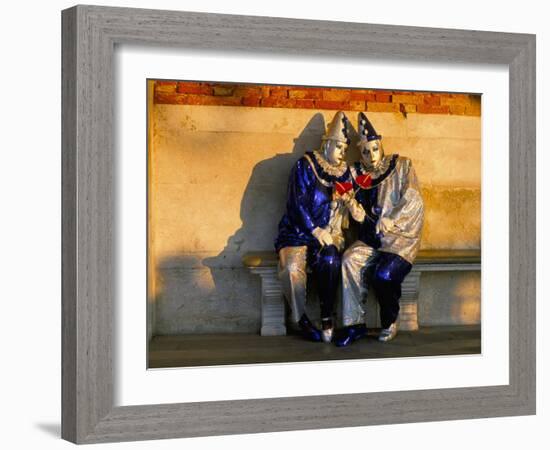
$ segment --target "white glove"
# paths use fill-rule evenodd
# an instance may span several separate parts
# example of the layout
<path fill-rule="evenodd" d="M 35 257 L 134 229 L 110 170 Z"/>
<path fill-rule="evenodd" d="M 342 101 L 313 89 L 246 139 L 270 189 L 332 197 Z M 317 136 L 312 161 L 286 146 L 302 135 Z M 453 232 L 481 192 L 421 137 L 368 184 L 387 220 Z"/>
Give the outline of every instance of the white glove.
<path fill-rule="evenodd" d="M 319 227 L 317 227 L 311 231 L 312 235 L 320 242 L 321 246 L 329 245 L 333 245 L 333 239 L 330 233 L 326 230 Z"/>
<path fill-rule="evenodd" d="M 382 217 L 377 224 L 376 228 L 378 233 L 382 232 L 381 233 L 383 234 L 387 232 L 390 232 L 394 231 L 395 225 L 392 219 L 391 219 L 387 217 Z"/>
<path fill-rule="evenodd" d="M 341 196 L 341 197 L 352 216 L 354 220 L 360 223 L 364 221 L 366 214 L 363 208 L 350 192 L 348 192 Z"/>
<path fill-rule="evenodd" d="M 360 223 L 364 221 L 366 214 L 364 208 L 360 205 L 358 201 L 354 199 L 350 199 L 350 200 L 347 204 L 348 209 L 354 220 Z"/>

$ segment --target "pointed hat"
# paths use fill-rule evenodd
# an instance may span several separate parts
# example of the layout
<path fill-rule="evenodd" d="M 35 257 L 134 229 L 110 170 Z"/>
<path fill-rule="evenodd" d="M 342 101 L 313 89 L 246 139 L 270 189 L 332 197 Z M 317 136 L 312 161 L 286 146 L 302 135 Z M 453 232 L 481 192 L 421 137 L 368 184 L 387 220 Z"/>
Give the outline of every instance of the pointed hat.
<path fill-rule="evenodd" d="M 351 142 L 348 135 L 348 127 L 349 121 L 344 112 L 338 111 L 335 115 L 331 123 L 328 125 L 326 134 L 323 137 L 323 139 L 328 140 L 333 140 L 348 144 Z"/>
<path fill-rule="evenodd" d="M 360 140 L 364 140 L 368 141 L 377 140 L 382 138 L 382 136 L 378 134 L 369 120 L 366 115 L 361 111 L 358 116 L 358 127 Z"/>

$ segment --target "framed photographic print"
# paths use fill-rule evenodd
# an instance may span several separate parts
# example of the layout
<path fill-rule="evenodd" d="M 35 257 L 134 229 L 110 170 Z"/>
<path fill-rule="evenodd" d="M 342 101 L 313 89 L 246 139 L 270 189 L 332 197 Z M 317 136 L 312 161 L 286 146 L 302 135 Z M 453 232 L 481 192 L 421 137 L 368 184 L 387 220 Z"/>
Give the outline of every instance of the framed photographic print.
<path fill-rule="evenodd" d="M 63 11 L 63 438 L 80 443 L 214 435 L 525 414 L 535 411 L 534 247 L 535 181 L 534 36 L 529 35 L 82 6 Z"/>

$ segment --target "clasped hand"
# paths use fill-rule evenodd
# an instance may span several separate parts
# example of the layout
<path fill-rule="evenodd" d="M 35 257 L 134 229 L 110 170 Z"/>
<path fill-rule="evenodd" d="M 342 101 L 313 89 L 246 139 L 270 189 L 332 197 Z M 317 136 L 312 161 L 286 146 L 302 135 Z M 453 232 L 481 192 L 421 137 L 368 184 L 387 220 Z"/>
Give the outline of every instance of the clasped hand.
<path fill-rule="evenodd" d="M 333 245 L 334 243 L 333 239 L 330 233 L 326 230 L 319 227 L 317 227 L 313 230 L 312 231 L 312 235 L 318 240 L 321 245 L 322 246 L 326 246 Z"/>

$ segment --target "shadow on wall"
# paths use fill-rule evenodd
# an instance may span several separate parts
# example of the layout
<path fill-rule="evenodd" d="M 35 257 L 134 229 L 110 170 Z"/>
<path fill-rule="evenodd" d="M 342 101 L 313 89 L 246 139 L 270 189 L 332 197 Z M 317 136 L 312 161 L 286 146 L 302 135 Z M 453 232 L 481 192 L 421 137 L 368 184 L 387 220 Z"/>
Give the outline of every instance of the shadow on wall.
<path fill-rule="evenodd" d="M 240 266 L 242 256 L 249 251 L 261 251 L 274 249 L 274 241 L 277 234 L 278 224 L 285 210 L 288 179 L 291 169 L 297 160 L 303 156 L 305 152 L 320 148 L 322 137 L 325 132 L 325 122 L 322 114 L 317 113 L 310 120 L 298 137 L 294 139 L 293 149 L 289 153 L 278 154 L 255 165 L 244 192 L 240 208 L 240 218 L 243 225 L 229 238 L 225 247 L 216 257 L 205 258 L 202 263 L 211 269 Z M 346 159 L 353 161 L 359 155 L 352 143 Z M 358 135 L 352 127 L 351 132 L 352 139 Z"/>
<path fill-rule="evenodd" d="M 254 166 L 250 178 L 244 191 L 240 207 L 240 218 L 243 224 L 233 235 L 228 238 L 226 246 L 217 256 L 203 259 L 203 264 L 210 269 L 214 277 L 217 290 L 224 290 L 224 280 L 216 276 L 217 269 L 231 267 L 242 267 L 241 257 L 249 251 L 274 250 L 274 240 L 276 236 L 278 224 L 285 210 L 288 178 L 291 169 L 295 162 L 307 152 L 320 147 L 322 136 L 325 130 L 325 122 L 322 114 L 317 113 L 309 121 L 299 136 L 295 138 L 292 150 L 286 153 L 277 154 L 271 158 L 261 161 Z"/>
<path fill-rule="evenodd" d="M 277 226 L 285 210 L 288 179 L 291 168 L 304 153 L 319 148 L 325 129 L 325 121 L 322 114 L 316 113 L 309 121 L 300 134 L 294 141 L 292 149 L 257 163 L 254 167 L 240 203 L 240 217 L 242 225 L 228 240 L 223 250 L 215 256 L 186 254 L 161 261 L 157 268 L 156 327 L 158 334 L 210 333 L 229 332 L 258 332 L 260 325 L 260 278 L 251 274 L 242 266 L 242 256 L 249 251 L 274 250 L 274 242 L 277 232 Z"/>

